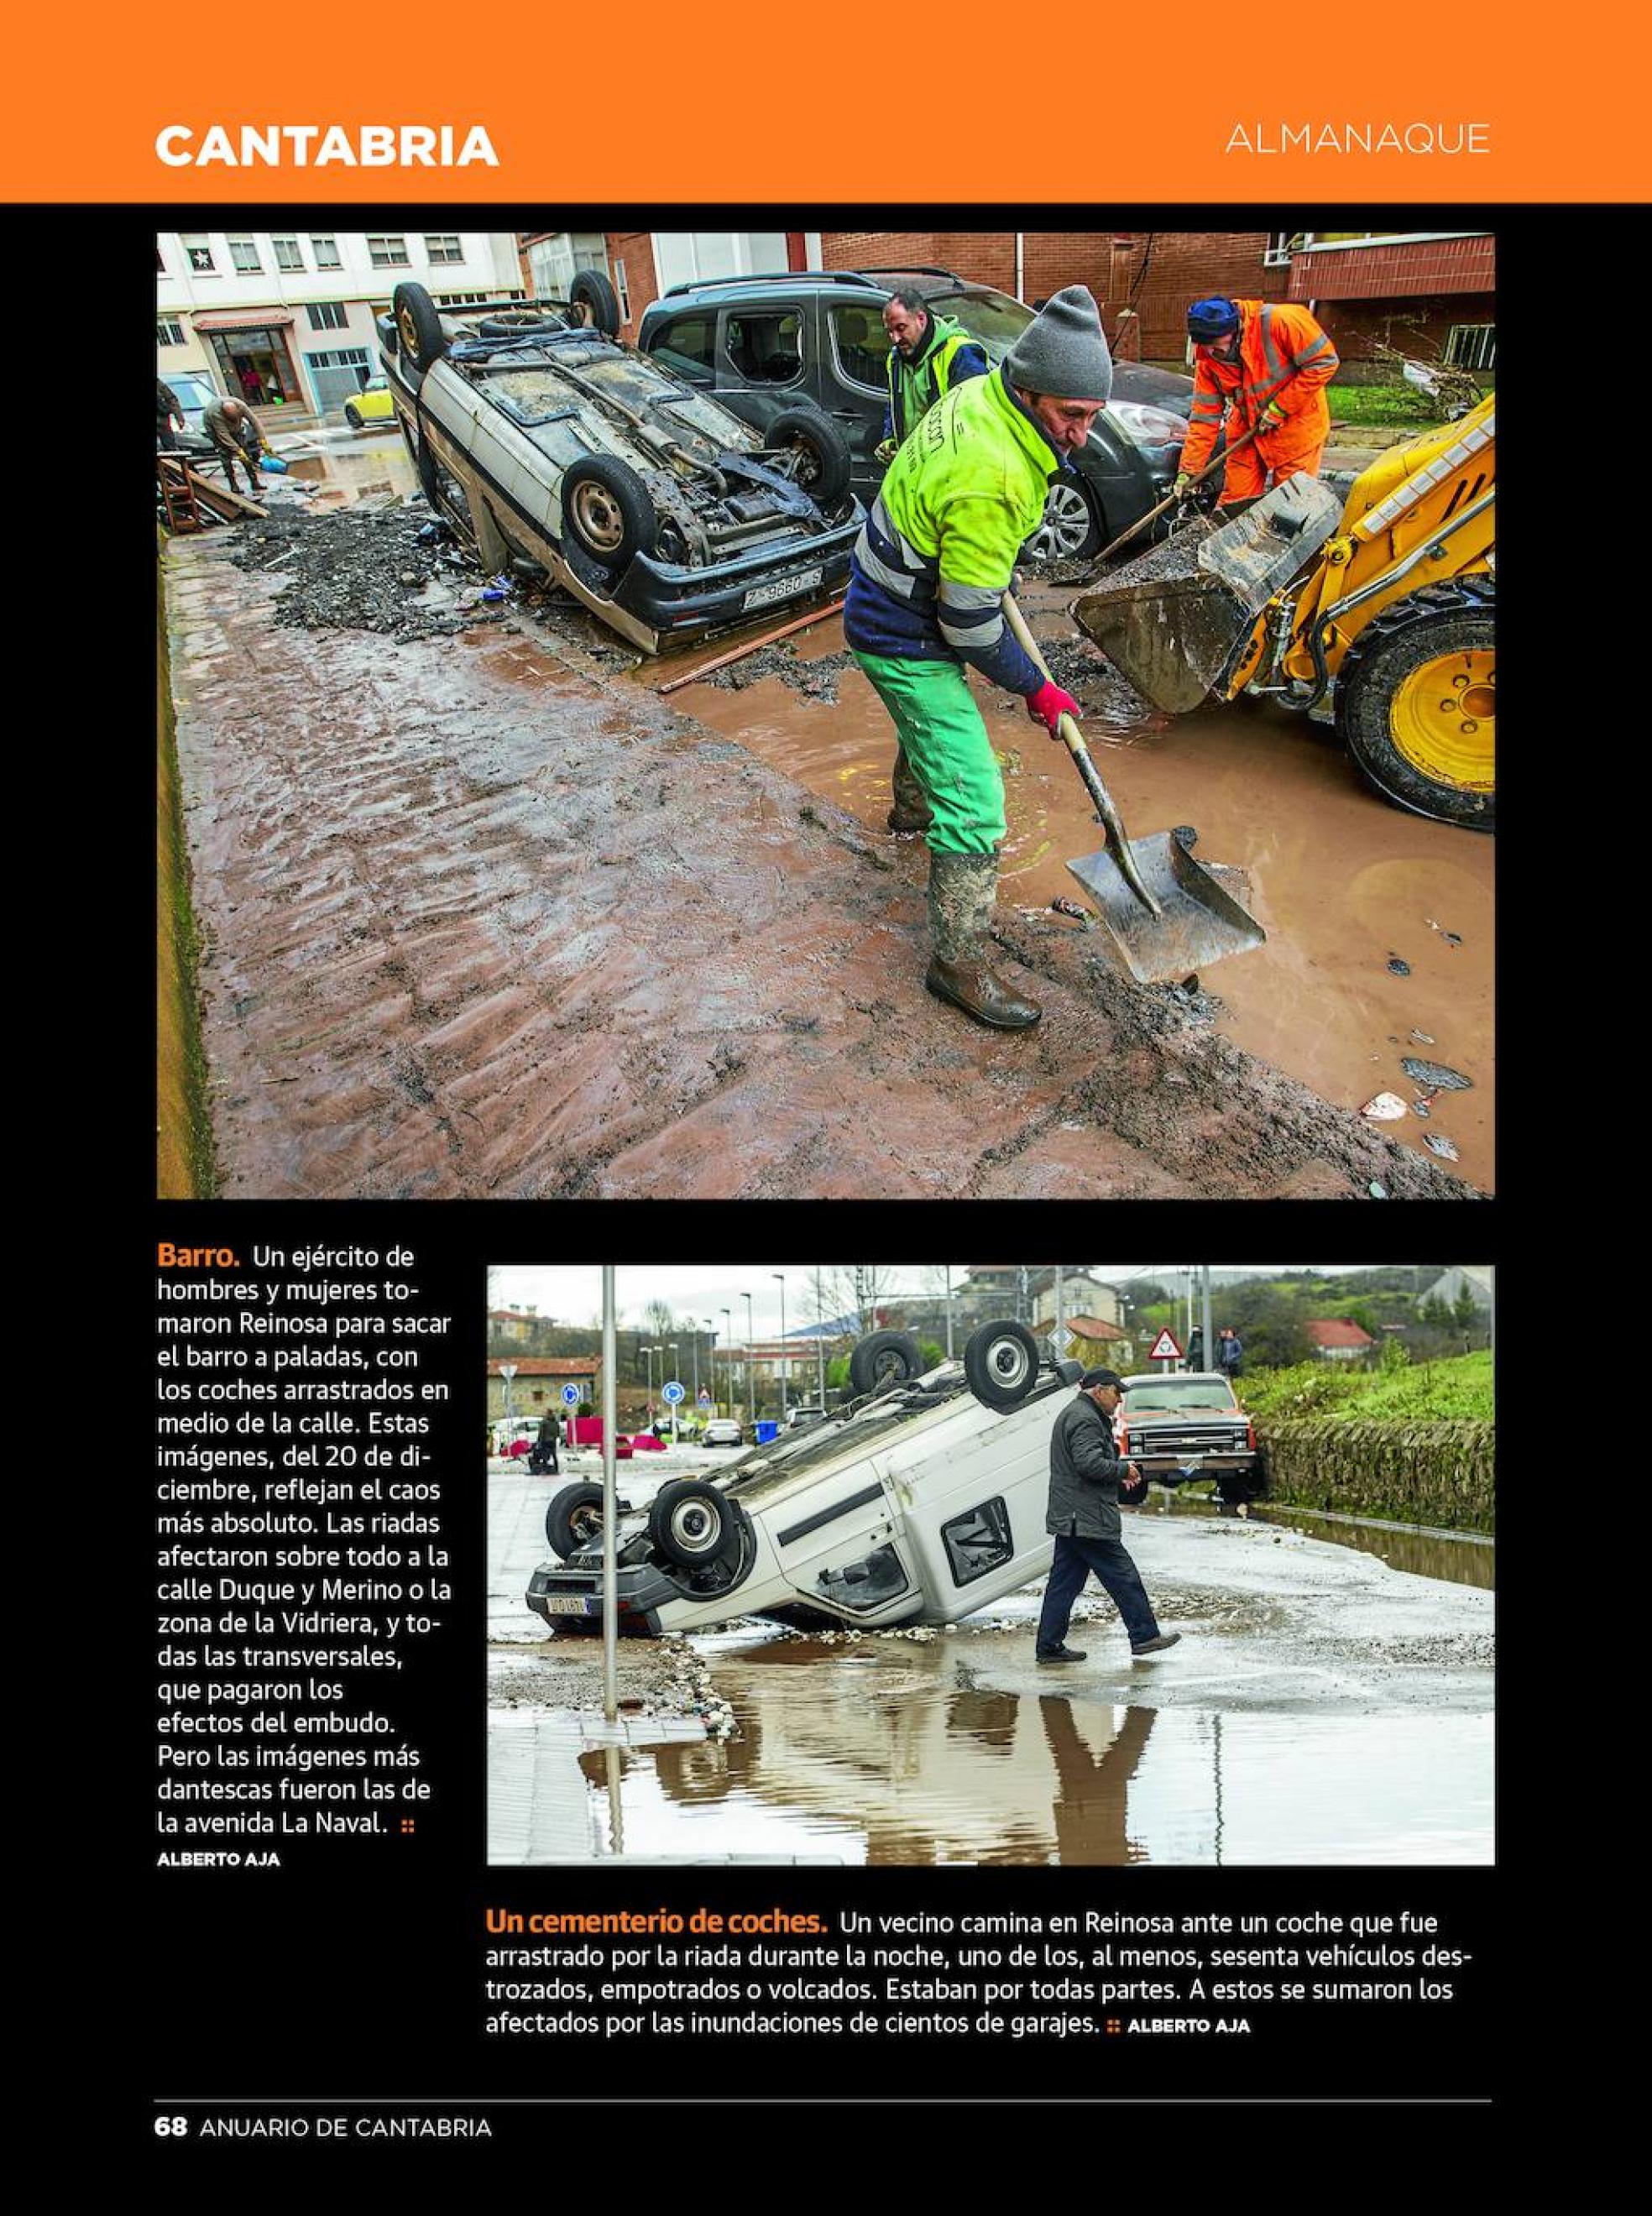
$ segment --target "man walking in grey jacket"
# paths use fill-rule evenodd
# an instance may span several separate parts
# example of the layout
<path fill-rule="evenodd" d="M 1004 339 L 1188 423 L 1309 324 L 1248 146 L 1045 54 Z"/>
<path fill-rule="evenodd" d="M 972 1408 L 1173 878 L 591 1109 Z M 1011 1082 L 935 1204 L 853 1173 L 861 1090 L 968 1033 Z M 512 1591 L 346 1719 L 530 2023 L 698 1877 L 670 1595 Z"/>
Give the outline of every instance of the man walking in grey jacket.
<path fill-rule="evenodd" d="M 1092 1571 L 1118 1605 L 1135 1658 L 1156 1653 L 1178 1644 L 1180 1633 L 1162 1634 L 1138 1572 L 1122 1543 L 1118 1498 L 1120 1480 L 1140 1476 L 1132 1464 L 1119 1462 L 1113 1419 L 1122 1396 L 1122 1378 L 1109 1370 L 1097 1369 L 1082 1375 L 1076 1398 L 1057 1420 L 1051 1440 L 1051 1478 L 1046 1529 L 1055 1536 L 1054 1558 L 1045 1590 L 1036 1641 L 1036 1660 L 1040 1664 L 1082 1662 L 1086 1654 L 1064 1644 L 1073 1606 Z"/>

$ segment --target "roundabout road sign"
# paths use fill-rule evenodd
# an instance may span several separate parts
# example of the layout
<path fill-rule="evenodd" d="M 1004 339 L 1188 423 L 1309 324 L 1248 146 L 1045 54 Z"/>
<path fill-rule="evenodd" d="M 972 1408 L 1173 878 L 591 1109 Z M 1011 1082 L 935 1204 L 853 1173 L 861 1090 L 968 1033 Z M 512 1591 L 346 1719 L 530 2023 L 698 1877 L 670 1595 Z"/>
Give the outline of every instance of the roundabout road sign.
<path fill-rule="evenodd" d="M 675 1380 L 666 1382 L 662 1389 L 662 1395 L 668 1406 L 675 1407 L 685 1399 L 685 1389 L 681 1383 Z"/>
<path fill-rule="evenodd" d="M 570 1383 L 564 1385 L 561 1389 L 561 1398 L 564 1405 L 570 1407 L 577 1406 L 580 1397 L 579 1388 L 576 1385 Z"/>

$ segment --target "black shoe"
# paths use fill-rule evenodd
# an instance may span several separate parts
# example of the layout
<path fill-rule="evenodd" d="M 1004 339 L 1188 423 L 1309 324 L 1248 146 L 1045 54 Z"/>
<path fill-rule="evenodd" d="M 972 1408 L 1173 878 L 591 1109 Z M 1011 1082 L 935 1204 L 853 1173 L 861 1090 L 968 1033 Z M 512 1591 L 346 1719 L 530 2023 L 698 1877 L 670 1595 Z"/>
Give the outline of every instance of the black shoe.
<path fill-rule="evenodd" d="M 1084 1661 L 1087 1658 L 1085 1651 L 1075 1650 L 1063 1645 L 1051 1651 L 1035 1651 L 1035 1659 L 1040 1665 L 1077 1663 Z"/>
<path fill-rule="evenodd" d="M 937 956 L 930 963 L 924 982 L 931 994 L 954 1005 L 987 1027 L 1010 1031 L 1027 1028 L 1038 1022 L 1042 1011 L 1038 1004 L 1018 994 L 1012 987 L 983 963 L 947 963 Z"/>
<path fill-rule="evenodd" d="M 1167 1650 L 1180 1642 L 1181 1634 L 1174 1632 L 1168 1634 L 1162 1633 L 1150 1639 L 1131 1645 L 1131 1657 L 1143 1657 Z"/>

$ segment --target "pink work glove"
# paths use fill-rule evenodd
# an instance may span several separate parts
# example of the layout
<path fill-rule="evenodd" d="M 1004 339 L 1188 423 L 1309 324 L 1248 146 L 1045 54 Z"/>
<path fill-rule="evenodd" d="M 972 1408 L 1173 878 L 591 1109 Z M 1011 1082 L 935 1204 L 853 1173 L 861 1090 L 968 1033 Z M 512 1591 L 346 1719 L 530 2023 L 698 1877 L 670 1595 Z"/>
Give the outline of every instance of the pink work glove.
<path fill-rule="evenodd" d="M 1046 680 L 1037 692 L 1025 698 L 1026 711 L 1032 719 L 1044 724 L 1053 736 L 1057 734 L 1059 718 L 1064 713 L 1078 717 L 1078 705 L 1072 696 L 1051 680 Z"/>

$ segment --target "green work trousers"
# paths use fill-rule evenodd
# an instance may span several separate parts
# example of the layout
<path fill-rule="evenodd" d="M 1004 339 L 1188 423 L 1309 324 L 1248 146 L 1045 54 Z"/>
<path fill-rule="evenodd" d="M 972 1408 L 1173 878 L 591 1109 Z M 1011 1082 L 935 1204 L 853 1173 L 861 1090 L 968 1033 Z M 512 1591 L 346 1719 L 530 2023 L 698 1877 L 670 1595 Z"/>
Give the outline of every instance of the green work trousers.
<path fill-rule="evenodd" d="M 977 854 L 996 853 L 1007 834 L 1002 776 L 963 667 L 953 661 L 885 657 L 855 649 L 855 657 L 891 714 L 909 764 L 922 787 L 934 817 L 925 836 L 931 852 Z"/>

